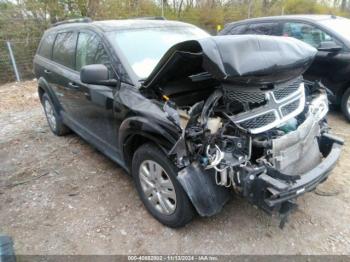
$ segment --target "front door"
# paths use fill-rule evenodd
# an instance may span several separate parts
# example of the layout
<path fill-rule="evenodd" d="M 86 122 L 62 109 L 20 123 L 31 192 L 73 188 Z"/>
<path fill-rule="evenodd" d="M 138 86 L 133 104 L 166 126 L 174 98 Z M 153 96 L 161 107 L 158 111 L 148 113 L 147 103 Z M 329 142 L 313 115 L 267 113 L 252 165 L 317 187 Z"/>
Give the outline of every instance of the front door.
<path fill-rule="evenodd" d="M 113 109 L 113 96 L 117 89 L 117 86 L 113 87 L 110 86 L 85 84 L 80 81 L 80 71 L 83 66 L 93 64 L 105 64 L 109 69 L 111 79 L 116 79 L 116 75 L 111 66 L 111 62 L 101 39 L 98 35 L 91 31 L 81 31 L 78 35 L 75 58 L 75 78 L 70 80 L 75 86 L 69 89 L 68 88 L 70 94 L 67 96 L 69 100 L 69 111 L 70 117 L 80 125 L 80 128 L 97 138 L 98 141 L 115 150 L 117 150 L 117 130 L 114 118 Z"/>
<path fill-rule="evenodd" d="M 335 90 L 340 83 L 339 78 L 339 72 L 341 72 L 344 67 L 343 51 L 338 52 L 334 52 L 318 51 L 318 52 L 313 63 L 310 67 L 305 73 L 305 79 L 312 81 L 317 80 L 321 80 L 323 84 L 332 90 Z M 333 41 L 338 45 L 343 46 L 343 44 L 329 34 L 325 32 L 321 29 L 316 26 L 307 23 L 299 22 L 286 22 L 283 26 L 283 36 L 293 37 L 302 41 L 316 48 L 320 47 L 322 42 L 328 42 Z"/>

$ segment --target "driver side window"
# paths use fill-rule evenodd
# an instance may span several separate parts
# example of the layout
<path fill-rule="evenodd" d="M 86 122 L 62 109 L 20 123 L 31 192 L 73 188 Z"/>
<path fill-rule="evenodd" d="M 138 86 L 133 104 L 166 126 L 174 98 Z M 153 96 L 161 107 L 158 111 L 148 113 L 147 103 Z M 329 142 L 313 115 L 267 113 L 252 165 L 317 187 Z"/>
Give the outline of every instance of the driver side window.
<path fill-rule="evenodd" d="M 111 66 L 111 63 L 107 53 L 106 52 L 100 37 L 92 33 L 80 32 L 78 38 L 77 48 L 76 55 L 76 71 L 80 71 L 82 67 L 86 65 L 97 64 L 102 64 L 106 65 L 109 70 L 109 78 L 115 78 L 115 75 Z"/>
<path fill-rule="evenodd" d="M 304 42 L 316 48 L 318 48 L 322 42 L 336 42 L 332 37 L 320 29 L 314 26 L 308 24 L 297 22 L 288 22 L 284 24 L 283 29 L 283 36 L 286 36 L 295 38 Z"/>

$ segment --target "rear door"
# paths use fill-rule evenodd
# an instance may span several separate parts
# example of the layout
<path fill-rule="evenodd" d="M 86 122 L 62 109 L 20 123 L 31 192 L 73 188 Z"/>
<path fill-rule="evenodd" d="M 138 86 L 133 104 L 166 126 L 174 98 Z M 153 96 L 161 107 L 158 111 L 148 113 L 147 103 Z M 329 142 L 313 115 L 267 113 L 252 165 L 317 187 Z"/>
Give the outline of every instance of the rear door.
<path fill-rule="evenodd" d="M 52 50 L 56 35 L 55 33 L 51 32 L 49 33 L 45 33 L 39 47 L 37 52 L 34 58 L 34 62 L 33 64 L 35 76 L 36 76 L 38 80 L 40 78 L 44 78 L 47 83 L 48 83 L 51 88 L 52 84 L 52 76 L 51 72 L 53 66 L 51 61 L 52 55 Z"/>
<path fill-rule="evenodd" d="M 73 84 L 80 78 L 76 74 L 74 70 L 75 66 L 75 50 L 77 39 L 77 33 L 72 30 L 66 31 L 61 31 L 57 33 L 53 47 L 52 54 L 52 62 L 53 66 L 49 70 L 48 74 L 50 74 L 52 86 L 56 95 L 58 98 L 63 109 L 65 114 L 69 115 L 71 114 L 73 105 L 71 103 L 72 99 L 71 98 L 76 93 L 77 87 Z"/>

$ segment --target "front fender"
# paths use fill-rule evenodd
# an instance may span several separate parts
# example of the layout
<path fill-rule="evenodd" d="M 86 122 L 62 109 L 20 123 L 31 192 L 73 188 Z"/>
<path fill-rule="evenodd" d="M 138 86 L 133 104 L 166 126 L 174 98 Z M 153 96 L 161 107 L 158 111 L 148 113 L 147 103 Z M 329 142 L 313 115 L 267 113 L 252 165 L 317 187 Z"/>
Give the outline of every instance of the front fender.
<path fill-rule="evenodd" d="M 154 140 L 160 139 L 159 140 L 161 143 L 165 141 L 171 145 L 172 145 L 177 141 L 178 137 L 175 135 L 177 132 L 175 128 L 170 132 L 168 127 L 166 128 L 160 124 L 145 117 L 139 116 L 134 116 L 128 118 L 122 122 L 119 132 L 119 144 L 121 147 L 128 136 L 138 134 L 142 134 L 151 139 Z"/>
<path fill-rule="evenodd" d="M 154 120 L 141 116 L 134 116 L 130 117 L 123 121 L 119 129 L 119 135 L 118 140 L 119 148 L 121 148 L 123 153 L 124 160 L 128 163 L 128 156 L 126 148 L 127 148 L 128 144 L 132 141 L 135 136 L 142 137 L 149 141 L 153 142 L 159 146 L 165 151 L 170 150 L 172 146 L 177 142 L 178 136 L 176 128 L 172 128 L 170 125 L 166 127 Z"/>

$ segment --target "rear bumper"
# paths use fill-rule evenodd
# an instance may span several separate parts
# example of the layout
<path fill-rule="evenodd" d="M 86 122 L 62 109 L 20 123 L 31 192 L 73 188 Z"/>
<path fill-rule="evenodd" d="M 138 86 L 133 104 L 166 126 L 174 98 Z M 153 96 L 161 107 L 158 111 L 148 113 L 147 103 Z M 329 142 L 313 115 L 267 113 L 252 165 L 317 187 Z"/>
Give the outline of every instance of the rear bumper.
<path fill-rule="evenodd" d="M 301 175 L 299 179 L 293 182 L 288 182 L 273 178 L 265 174 L 259 176 L 258 178 L 260 185 L 264 184 L 265 193 L 268 192 L 268 194 L 265 194 L 264 203 L 267 205 L 268 209 L 273 209 L 283 203 L 293 199 L 307 192 L 314 190 L 318 185 L 326 180 L 335 166 L 340 156 L 342 147 L 344 143 L 341 139 L 327 134 L 324 134 L 320 140 L 320 149 L 324 157 L 325 157 L 321 163 L 306 173 Z"/>

